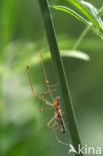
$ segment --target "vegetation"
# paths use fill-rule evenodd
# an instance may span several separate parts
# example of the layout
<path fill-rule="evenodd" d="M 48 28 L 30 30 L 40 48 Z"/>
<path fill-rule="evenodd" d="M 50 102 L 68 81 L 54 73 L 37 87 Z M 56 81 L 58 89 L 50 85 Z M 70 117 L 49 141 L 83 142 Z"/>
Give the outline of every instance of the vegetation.
<path fill-rule="evenodd" d="M 58 136 L 65 142 L 72 143 L 76 146 L 77 142 L 82 142 L 82 144 L 101 146 L 103 142 L 102 135 L 103 128 L 102 123 L 102 111 L 103 107 L 102 102 L 102 93 L 103 87 L 102 78 L 103 80 L 102 67 L 103 63 L 102 59 L 103 55 L 102 50 L 103 26 L 102 19 L 103 11 L 102 4 L 103 4 L 102 0 L 98 3 L 96 0 L 92 1 L 67 0 L 61 1 L 58 0 L 48 1 L 51 14 L 53 18 L 54 27 L 56 34 L 52 31 L 51 22 L 48 27 L 44 28 L 44 25 L 39 4 L 39 1 L 32 1 L 6 0 L 0 2 L 0 16 L 1 20 L 0 39 L 0 48 L 1 52 L 0 59 L 0 156 L 21 156 L 32 155 L 30 156 L 39 155 L 53 155 L 56 151 L 56 155 L 68 155 L 69 148 L 57 143 L 52 131 L 47 128 L 46 125 L 53 115 L 53 111 L 41 112 L 39 111 L 40 101 L 32 95 L 27 75 L 26 67 L 28 63 L 32 62 L 32 66 L 30 68 L 34 89 L 40 96 L 46 88 L 40 57 L 40 51 L 42 47 L 42 40 L 45 29 L 47 33 L 47 38 L 49 41 L 49 47 L 46 40 L 45 49 L 43 56 L 47 74 L 49 81 L 52 84 L 60 82 L 60 89 L 54 94 L 54 97 L 58 96 L 62 96 L 61 107 L 64 112 L 64 117 L 67 128 L 69 125 L 69 130 L 67 134 L 63 135 L 58 131 Z M 52 57 L 51 59 L 49 50 L 50 45 Z M 60 55 L 58 54 L 58 46 L 60 50 Z M 70 93 L 68 96 L 68 87 L 69 86 Z M 70 94 L 73 101 L 71 105 Z M 55 39 L 56 36 L 58 43 Z M 44 16 L 45 21 L 47 20 Z M 62 56 L 62 61 L 60 56 Z"/>

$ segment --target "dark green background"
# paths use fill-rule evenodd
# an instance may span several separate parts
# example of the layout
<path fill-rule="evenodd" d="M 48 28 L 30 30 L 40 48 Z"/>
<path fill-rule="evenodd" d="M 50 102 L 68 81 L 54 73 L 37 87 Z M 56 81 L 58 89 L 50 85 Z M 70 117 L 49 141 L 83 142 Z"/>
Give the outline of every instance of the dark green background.
<path fill-rule="evenodd" d="M 44 27 L 39 5 L 38 0 L 1 0 L 0 3 L 0 156 L 46 156 L 51 155 L 63 156 L 68 156 L 68 147 L 58 144 L 51 130 L 48 129 L 46 125 L 53 115 L 54 111 L 42 112 L 39 111 L 40 101 L 35 97 L 33 97 L 29 83 L 26 70 L 26 66 L 32 58 L 37 57 L 37 63 L 31 67 L 31 75 L 34 89 L 40 96 L 43 91 L 47 90 L 45 83 L 41 62 L 39 61 L 40 57 L 39 53 L 44 32 Z M 79 46 L 78 50 L 85 52 L 90 56 L 90 61 L 86 61 L 74 58 L 64 57 L 63 61 L 70 89 L 72 99 L 75 111 L 80 135 L 83 145 L 103 147 L 103 124 L 102 120 L 103 116 L 103 47 L 103 41 L 99 39 L 100 38 L 90 31 L 89 32 Z M 85 25 L 80 22 L 70 15 L 52 9 L 51 11 L 56 31 L 58 41 L 60 49 L 64 49 L 68 50 L 71 49 L 82 32 L 85 28 Z M 50 59 L 45 62 L 45 66 L 50 84 L 57 83 L 55 69 L 51 59 Z M 103 4 L 102 0 L 88 0 L 98 8 L 100 8 Z M 65 134 L 64 136 L 58 132 L 59 137 L 66 142 L 71 143 L 69 134 Z M 60 95 L 60 90 L 53 96 Z M 66 125 L 68 125 L 67 121 L 65 119 Z"/>

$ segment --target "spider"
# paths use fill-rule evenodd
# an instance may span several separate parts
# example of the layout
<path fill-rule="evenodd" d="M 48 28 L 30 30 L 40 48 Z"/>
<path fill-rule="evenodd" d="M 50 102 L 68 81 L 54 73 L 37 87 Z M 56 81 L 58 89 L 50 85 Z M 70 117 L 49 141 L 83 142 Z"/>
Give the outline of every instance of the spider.
<path fill-rule="evenodd" d="M 66 128 L 63 117 L 62 118 L 62 114 L 63 114 L 59 105 L 60 103 L 60 97 L 56 97 L 55 99 L 53 98 L 52 91 L 56 91 L 54 90 L 56 89 L 52 90 L 51 91 L 51 87 L 53 87 L 57 85 L 58 84 L 52 85 L 50 85 L 48 80 L 47 77 L 46 71 L 45 68 L 42 53 L 43 55 L 44 48 L 42 48 L 42 50 L 40 52 L 41 56 L 41 60 L 44 74 L 45 78 L 45 80 L 48 90 L 46 92 L 42 93 L 42 95 L 40 96 L 34 92 L 33 86 L 31 80 L 30 72 L 29 67 L 30 69 L 30 64 L 27 65 L 27 70 L 29 81 L 31 86 L 32 94 L 41 100 L 40 111 L 45 111 L 50 109 L 54 109 L 54 114 L 51 120 L 48 122 L 47 127 L 52 129 L 52 131 L 53 131 L 57 141 L 58 142 L 67 146 L 68 146 L 70 145 L 64 142 L 59 139 L 56 132 L 59 127 L 61 132 L 62 133 L 66 133 Z M 52 100 L 52 102 L 47 101 L 44 97 L 46 94 L 49 94 Z M 47 105 L 51 107 L 47 109 L 43 109 L 42 107 L 42 103 L 43 102 Z"/>

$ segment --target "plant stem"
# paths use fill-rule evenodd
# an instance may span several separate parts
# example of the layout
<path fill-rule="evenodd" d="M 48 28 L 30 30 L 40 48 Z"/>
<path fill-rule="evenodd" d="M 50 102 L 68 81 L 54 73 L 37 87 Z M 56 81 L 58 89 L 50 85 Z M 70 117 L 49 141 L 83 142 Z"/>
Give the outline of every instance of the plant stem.
<path fill-rule="evenodd" d="M 87 26 L 82 33 L 79 38 L 74 45 L 72 50 L 76 50 L 84 38 L 87 33 L 90 29 L 90 28 L 91 27 Z"/>
<path fill-rule="evenodd" d="M 99 15 L 100 17 L 103 16 L 103 6 L 99 9 L 98 13 L 98 17 Z"/>
<path fill-rule="evenodd" d="M 54 28 L 52 20 L 49 9 L 47 0 L 39 0 L 40 6 L 44 21 L 45 25 L 46 31 L 47 36 L 50 49 L 52 58 L 58 75 L 58 78 L 62 92 L 62 93 L 64 100 L 64 106 L 66 114 L 67 120 L 68 120 L 69 128 L 73 144 L 73 147 L 74 145 L 75 149 L 77 149 L 77 145 L 81 143 L 78 131 L 76 120 L 74 112 L 74 109 L 71 101 L 71 97 L 70 94 L 66 77 L 64 70 L 63 65 L 59 51 L 56 39 Z M 75 155 L 78 156 L 78 154 Z M 82 154 L 80 155 L 82 156 Z"/>

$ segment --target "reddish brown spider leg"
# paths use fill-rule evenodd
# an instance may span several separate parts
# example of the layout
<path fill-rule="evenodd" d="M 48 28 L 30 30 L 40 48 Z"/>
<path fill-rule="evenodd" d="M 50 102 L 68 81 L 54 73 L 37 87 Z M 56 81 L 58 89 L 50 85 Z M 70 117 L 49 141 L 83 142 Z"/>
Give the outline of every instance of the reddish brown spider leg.
<path fill-rule="evenodd" d="M 33 88 L 30 75 L 29 67 L 30 65 L 28 63 L 27 67 L 27 71 L 29 80 L 31 86 L 32 94 L 39 98 L 40 99 L 42 98 L 34 92 L 33 89 Z"/>
<path fill-rule="evenodd" d="M 40 107 L 40 111 L 44 111 L 53 109 L 54 108 L 49 108 L 43 109 L 42 107 L 43 103 L 42 99 L 44 99 L 44 95 L 48 94 L 48 92 L 44 92 L 43 94 L 42 92 L 41 99 L 42 97 Z"/>
<path fill-rule="evenodd" d="M 47 77 L 46 71 L 45 68 L 42 54 L 44 50 L 41 50 L 41 58 L 43 70 L 45 78 L 45 81 L 47 85 L 48 91 L 53 102 L 54 102 L 54 99 L 51 93 L 50 85 L 48 80 Z"/>
<path fill-rule="evenodd" d="M 31 86 L 32 94 L 38 98 L 45 102 L 45 104 L 51 106 L 53 104 L 48 101 L 44 99 L 40 96 L 38 95 L 34 92 L 32 84 L 31 79 L 29 68 L 30 65 L 28 63 L 27 67 L 27 71 L 29 80 Z"/>
<path fill-rule="evenodd" d="M 43 101 L 44 100 L 41 100 L 40 109 L 40 111 L 42 111 L 54 109 L 52 106 L 52 108 L 43 109 L 42 107 Z M 43 92 L 41 96 L 42 99 L 44 99 L 44 96 L 49 94 L 49 92 L 47 91 L 45 92 Z M 52 90 L 50 91 L 53 92 L 54 92 L 58 89 L 54 89 Z M 53 106 L 53 104 L 51 105 Z"/>

